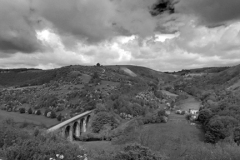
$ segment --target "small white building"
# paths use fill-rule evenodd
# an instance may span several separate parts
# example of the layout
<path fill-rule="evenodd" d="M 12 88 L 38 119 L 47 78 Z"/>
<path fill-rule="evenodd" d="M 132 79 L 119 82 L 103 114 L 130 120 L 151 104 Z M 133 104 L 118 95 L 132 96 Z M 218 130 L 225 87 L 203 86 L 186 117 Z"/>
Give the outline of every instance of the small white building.
<path fill-rule="evenodd" d="M 200 110 L 197 110 L 189 109 L 189 113 L 193 115 L 198 115 L 199 111 Z"/>

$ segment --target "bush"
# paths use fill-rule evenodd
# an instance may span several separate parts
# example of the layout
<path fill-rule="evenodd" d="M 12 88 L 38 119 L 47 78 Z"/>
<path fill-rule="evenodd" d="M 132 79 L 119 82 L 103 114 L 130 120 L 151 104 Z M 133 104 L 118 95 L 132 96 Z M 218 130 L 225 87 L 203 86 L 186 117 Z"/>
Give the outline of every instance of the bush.
<path fill-rule="evenodd" d="M 212 116 L 213 115 L 211 110 L 207 109 L 202 109 L 199 113 L 198 117 L 198 121 L 203 124 L 207 123 Z"/>
<path fill-rule="evenodd" d="M 92 125 L 92 131 L 95 133 L 99 133 L 102 129 L 105 124 L 109 124 L 112 128 L 112 129 L 117 127 L 118 124 L 117 123 L 115 119 L 110 113 L 104 112 L 99 112 L 93 120 Z"/>
<path fill-rule="evenodd" d="M 187 120 L 190 120 L 191 118 L 191 114 L 187 114 L 186 117 Z"/>
<path fill-rule="evenodd" d="M 41 110 L 38 110 L 34 113 L 37 115 L 41 115 Z"/>
<path fill-rule="evenodd" d="M 7 110 L 8 112 L 12 112 L 13 111 L 12 107 L 8 107 Z"/>
<path fill-rule="evenodd" d="M 165 110 L 161 110 L 156 113 L 148 113 L 145 117 L 139 118 L 142 119 L 143 124 L 158 123 L 167 123 L 168 119 L 167 115 L 166 114 Z"/>
<path fill-rule="evenodd" d="M 21 114 L 24 113 L 25 113 L 25 108 L 20 108 L 19 111 Z"/>
<path fill-rule="evenodd" d="M 20 122 L 19 128 L 26 128 L 30 123 L 26 121 L 25 121 L 21 123 Z"/>
<path fill-rule="evenodd" d="M 48 112 L 52 112 L 51 111 L 50 109 L 46 109 L 44 113 L 44 116 L 47 117 Z"/>
<path fill-rule="evenodd" d="M 239 127 L 239 123 L 235 118 L 228 116 L 215 116 L 211 118 L 208 123 L 205 127 L 206 135 L 205 133 L 206 142 L 213 143 L 219 142 L 218 141 L 226 138 L 232 136 L 232 134 L 234 130 L 238 125 Z"/>
<path fill-rule="evenodd" d="M 129 144 L 124 147 L 123 151 L 118 152 L 115 156 L 114 159 L 117 160 L 159 160 L 163 159 L 163 157 L 155 153 L 151 150 L 150 149 L 139 144 Z"/>
<path fill-rule="evenodd" d="M 48 160 L 51 158 L 57 159 L 56 154 L 62 154 L 64 157 L 64 159 L 71 160 L 79 159 L 77 156 L 81 155 L 81 156 L 85 153 L 81 150 L 80 150 L 78 145 L 75 145 L 62 138 L 58 135 L 52 134 L 45 134 L 41 133 L 38 129 L 34 130 L 33 136 L 27 132 L 22 130 L 16 126 L 14 122 L 8 120 L 0 123 L 0 148 L 4 150 L 3 154 L 1 151 L 0 156 L 4 155 L 3 156 L 7 159 L 12 160 L 41 160 L 45 159 Z"/>
<path fill-rule="evenodd" d="M 62 120 L 62 116 L 61 113 L 57 116 L 57 120 L 60 121 Z"/>
<path fill-rule="evenodd" d="M 164 109 L 160 109 L 162 110 L 159 110 L 157 114 L 159 115 L 157 116 L 166 116 L 166 113 Z"/>
<path fill-rule="evenodd" d="M 9 159 L 27 160 L 31 160 L 33 159 L 35 160 L 50 159 L 52 158 L 57 159 L 57 154 L 60 154 L 64 156 L 64 159 L 70 159 L 68 160 L 78 159 L 77 156 L 82 155 L 83 155 L 84 152 L 80 150 L 78 146 L 70 143 L 65 140 L 57 138 L 58 137 L 46 137 L 49 135 L 43 136 L 40 135 L 35 137 L 33 136 L 29 136 L 29 139 L 20 142 L 15 145 L 11 146 L 6 149 L 6 158 Z"/>
<path fill-rule="evenodd" d="M 51 111 L 50 118 L 54 119 L 55 118 L 57 117 L 56 113 L 53 111 Z"/>
<path fill-rule="evenodd" d="M 28 109 L 28 114 L 32 114 L 33 112 L 31 108 Z"/>
<path fill-rule="evenodd" d="M 179 114 L 184 115 L 185 115 L 185 113 L 187 112 L 183 111 Z"/>

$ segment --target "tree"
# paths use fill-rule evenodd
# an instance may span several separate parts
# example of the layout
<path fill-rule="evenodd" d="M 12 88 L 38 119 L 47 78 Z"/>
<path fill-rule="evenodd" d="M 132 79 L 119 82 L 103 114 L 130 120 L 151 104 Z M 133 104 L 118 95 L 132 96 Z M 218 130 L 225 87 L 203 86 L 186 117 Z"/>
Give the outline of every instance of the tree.
<path fill-rule="evenodd" d="M 51 111 L 50 119 L 51 117 L 53 119 L 57 117 L 55 112 L 53 111 Z"/>
<path fill-rule="evenodd" d="M 60 121 L 62 120 L 62 116 L 61 113 L 57 116 L 57 120 Z"/>
<path fill-rule="evenodd" d="M 236 127 L 238 128 L 235 128 L 234 133 L 234 142 L 236 142 L 239 146 L 240 144 L 240 127 Z"/>
<path fill-rule="evenodd" d="M 32 114 L 33 112 L 31 108 L 28 109 L 28 114 Z"/>
<path fill-rule="evenodd" d="M 52 111 L 50 109 L 46 109 L 44 113 L 44 116 L 48 117 L 47 116 L 48 112 Z"/>
<path fill-rule="evenodd" d="M 108 124 L 113 128 L 111 129 L 116 128 L 117 124 L 118 125 L 114 117 L 110 113 L 106 112 L 100 112 L 98 113 L 97 113 L 95 118 L 93 119 L 92 126 L 92 130 L 94 133 L 98 133 L 102 130 L 104 125 Z"/>
<path fill-rule="evenodd" d="M 37 115 L 41 115 L 41 110 L 37 110 L 35 114 Z"/>
<path fill-rule="evenodd" d="M 94 79 L 98 79 L 99 77 L 98 73 L 96 72 L 95 71 L 92 78 Z"/>
<path fill-rule="evenodd" d="M 20 108 L 19 111 L 21 113 L 25 113 L 25 108 Z"/>
<path fill-rule="evenodd" d="M 224 139 L 231 136 L 234 130 L 234 128 L 238 126 L 239 124 L 239 122 L 235 118 L 228 116 L 215 116 L 211 118 L 205 128 L 206 132 L 207 135 L 205 135 L 206 141 L 211 143 L 215 143 L 222 139 Z M 211 140 L 209 138 L 210 136 Z"/>
<path fill-rule="evenodd" d="M 114 158 L 116 160 L 159 160 L 163 159 L 163 157 L 155 153 L 151 150 L 150 149 L 139 144 L 128 144 L 124 147 L 123 151 L 118 152 Z"/>
<path fill-rule="evenodd" d="M 97 63 L 96 66 L 99 67 L 101 66 L 100 63 Z"/>
<path fill-rule="evenodd" d="M 199 112 L 198 121 L 201 122 L 203 124 L 205 124 L 212 116 L 212 111 L 208 109 L 203 109 Z"/>

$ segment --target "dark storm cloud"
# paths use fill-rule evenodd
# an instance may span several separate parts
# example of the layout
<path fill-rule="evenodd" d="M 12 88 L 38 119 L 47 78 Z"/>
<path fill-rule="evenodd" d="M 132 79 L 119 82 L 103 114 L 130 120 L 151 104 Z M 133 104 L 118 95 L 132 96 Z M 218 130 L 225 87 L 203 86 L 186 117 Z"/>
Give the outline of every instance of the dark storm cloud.
<path fill-rule="evenodd" d="M 0 38 L 0 49 L 2 52 L 9 53 L 21 52 L 26 53 L 31 53 L 37 50 L 40 50 L 40 46 L 39 48 L 38 44 L 32 44 L 34 43 L 29 41 L 24 37 L 17 37 L 19 38 L 15 38 L 7 40 L 2 38 Z"/>
<path fill-rule="evenodd" d="M 206 25 L 210 27 L 213 27 L 225 24 L 229 22 L 236 21 L 240 20 L 240 0 L 180 0 L 180 2 L 175 5 L 175 7 L 176 11 L 181 13 L 192 14 L 198 17 L 200 23 Z"/>
<path fill-rule="evenodd" d="M 32 19 L 31 14 L 30 5 L 29 1 L 25 0 L 10 0 L 12 1 L 4 0 L 0 0 L 0 51 L 2 51 L 1 55 L 0 55 L 2 58 L 4 53 L 12 53 L 19 52 L 30 53 L 41 49 L 41 45 L 38 40 L 36 36 L 36 32 L 34 26 L 35 25 L 33 20 Z"/>

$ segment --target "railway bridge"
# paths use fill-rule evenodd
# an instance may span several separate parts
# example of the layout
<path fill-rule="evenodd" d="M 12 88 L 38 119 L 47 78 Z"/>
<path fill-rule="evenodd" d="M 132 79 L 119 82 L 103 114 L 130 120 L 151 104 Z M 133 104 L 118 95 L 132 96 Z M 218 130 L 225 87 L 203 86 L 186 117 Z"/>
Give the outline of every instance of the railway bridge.
<path fill-rule="evenodd" d="M 89 121 L 92 115 L 93 111 L 92 109 L 91 111 L 87 111 L 81 114 L 75 116 L 54 126 L 48 129 L 47 131 L 48 133 L 56 131 L 60 131 L 63 137 L 67 138 L 68 140 L 73 141 L 75 136 L 76 137 L 79 138 L 81 134 L 87 131 L 89 125 Z"/>

